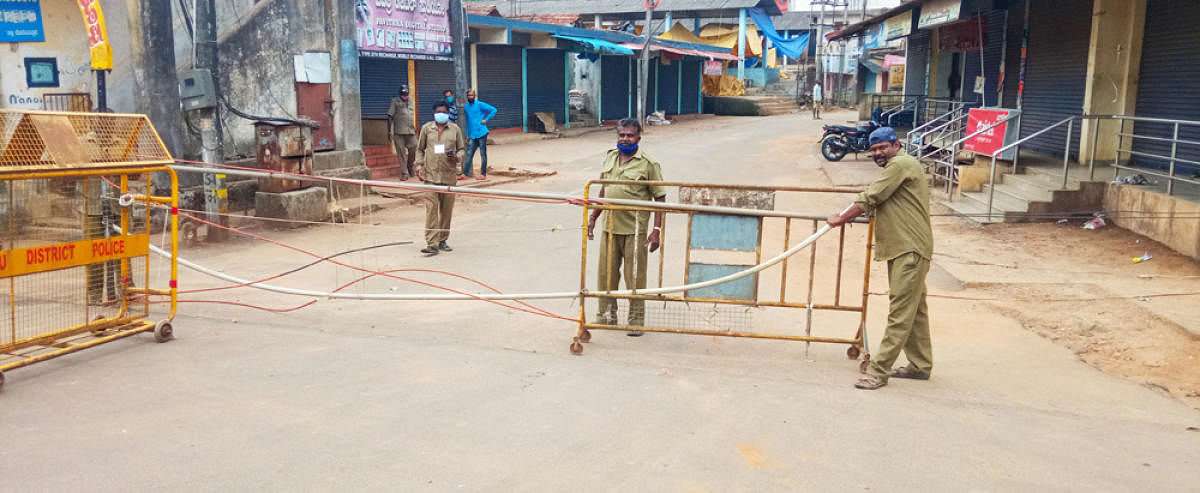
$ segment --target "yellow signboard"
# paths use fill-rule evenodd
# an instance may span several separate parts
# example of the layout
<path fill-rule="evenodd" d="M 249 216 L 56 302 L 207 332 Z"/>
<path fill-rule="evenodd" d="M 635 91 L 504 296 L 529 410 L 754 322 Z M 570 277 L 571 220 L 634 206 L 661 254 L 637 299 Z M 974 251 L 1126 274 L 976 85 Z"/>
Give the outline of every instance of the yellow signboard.
<path fill-rule="evenodd" d="M 108 39 L 105 21 L 99 0 L 77 0 L 86 25 L 91 57 L 91 66 L 93 70 L 113 70 L 113 51 Z"/>
<path fill-rule="evenodd" d="M 911 10 L 884 20 L 884 34 L 885 40 L 889 41 L 907 36 L 912 33 L 912 26 L 913 12 Z"/>
<path fill-rule="evenodd" d="M 901 64 L 892 64 L 889 68 L 889 89 L 903 89 L 905 77 L 905 65 Z"/>
<path fill-rule="evenodd" d="M 0 278 L 4 278 L 81 266 L 107 261 L 149 255 L 149 234 L 141 234 L 54 244 L 0 251 Z"/>

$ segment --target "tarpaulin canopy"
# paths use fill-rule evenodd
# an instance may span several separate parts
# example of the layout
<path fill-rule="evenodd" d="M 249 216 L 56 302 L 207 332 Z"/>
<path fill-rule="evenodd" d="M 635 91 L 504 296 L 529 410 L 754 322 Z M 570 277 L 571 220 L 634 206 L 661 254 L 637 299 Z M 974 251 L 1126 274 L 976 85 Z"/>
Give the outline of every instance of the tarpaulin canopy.
<path fill-rule="evenodd" d="M 737 60 L 738 57 L 725 52 L 709 51 L 704 51 L 686 48 L 681 48 L 652 43 L 651 46 L 651 51 L 660 51 L 682 55 L 694 56 L 720 60 Z M 630 42 L 626 43 L 622 43 L 621 46 L 637 51 L 643 49 L 643 44 Z"/>
<path fill-rule="evenodd" d="M 712 44 L 707 41 L 692 33 L 692 31 L 677 22 L 667 32 L 657 37 L 661 39 L 699 44 Z"/>
<path fill-rule="evenodd" d="M 736 25 L 731 27 L 719 24 L 709 24 L 702 27 L 700 35 L 704 44 L 714 45 L 729 48 L 731 53 L 737 55 L 738 29 Z M 746 32 L 746 37 L 747 43 L 745 56 L 750 57 L 756 57 L 761 56 L 762 40 L 755 29 L 748 28 Z"/>
<path fill-rule="evenodd" d="M 801 58 L 806 52 L 807 45 L 809 40 L 809 33 L 807 32 L 791 38 L 787 38 L 779 34 L 774 27 L 773 22 L 763 9 L 755 7 L 748 10 L 750 16 L 766 38 L 770 40 L 777 49 L 784 55 L 793 58 Z"/>
<path fill-rule="evenodd" d="M 582 44 L 593 50 L 600 52 L 606 52 L 616 54 L 633 55 L 634 51 L 629 48 L 616 43 L 598 39 L 582 37 L 554 34 L 554 37 L 571 41 Z"/>

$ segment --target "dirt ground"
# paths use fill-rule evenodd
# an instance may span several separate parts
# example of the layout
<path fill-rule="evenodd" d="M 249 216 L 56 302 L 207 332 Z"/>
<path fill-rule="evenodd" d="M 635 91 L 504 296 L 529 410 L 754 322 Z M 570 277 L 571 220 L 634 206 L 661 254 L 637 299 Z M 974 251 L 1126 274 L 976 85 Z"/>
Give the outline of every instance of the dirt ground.
<path fill-rule="evenodd" d="M 962 293 L 939 293 L 934 296 L 982 299 L 996 312 L 1017 320 L 1027 329 L 1074 351 L 1083 361 L 1102 370 L 1171 394 L 1194 408 L 1200 409 L 1200 366 L 1195 359 L 1200 353 L 1200 310 L 1195 301 L 1200 290 L 1200 264 L 1142 236 L 1114 227 L 1085 231 L 1078 220 L 1068 224 L 1045 223 L 974 226 L 956 217 L 937 220 L 938 246 L 934 262 L 952 270 L 970 272 L 963 276 L 980 280 L 966 285 Z M 1149 251 L 1154 259 L 1140 264 L 1131 260 Z"/>

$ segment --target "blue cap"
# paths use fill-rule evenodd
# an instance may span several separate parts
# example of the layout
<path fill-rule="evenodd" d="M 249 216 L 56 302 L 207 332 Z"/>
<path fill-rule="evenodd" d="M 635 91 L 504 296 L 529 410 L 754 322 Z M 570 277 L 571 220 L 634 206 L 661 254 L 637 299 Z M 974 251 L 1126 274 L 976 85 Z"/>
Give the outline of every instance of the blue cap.
<path fill-rule="evenodd" d="M 872 146 L 879 143 L 886 142 L 894 142 L 898 140 L 897 134 L 892 127 L 880 127 L 872 132 L 869 137 L 869 142 Z"/>

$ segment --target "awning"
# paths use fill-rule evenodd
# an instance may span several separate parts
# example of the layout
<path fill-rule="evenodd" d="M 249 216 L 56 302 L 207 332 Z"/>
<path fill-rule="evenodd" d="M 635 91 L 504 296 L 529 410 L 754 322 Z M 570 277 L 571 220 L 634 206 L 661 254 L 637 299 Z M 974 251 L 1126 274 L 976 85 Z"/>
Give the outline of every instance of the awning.
<path fill-rule="evenodd" d="M 555 34 L 554 37 L 582 44 L 595 51 L 626 55 L 633 55 L 634 51 L 624 45 L 598 39 Z"/>
<path fill-rule="evenodd" d="M 876 73 L 884 72 L 886 71 L 882 65 L 871 60 L 865 57 L 860 58 L 860 63 L 871 72 Z"/>
<path fill-rule="evenodd" d="M 738 60 L 738 57 L 723 51 L 706 51 L 684 48 L 679 48 L 653 43 L 651 43 L 651 51 L 662 51 L 683 56 L 694 56 L 722 60 Z M 620 45 L 632 50 L 641 50 L 644 45 L 639 43 L 633 43 L 627 42 Z"/>

